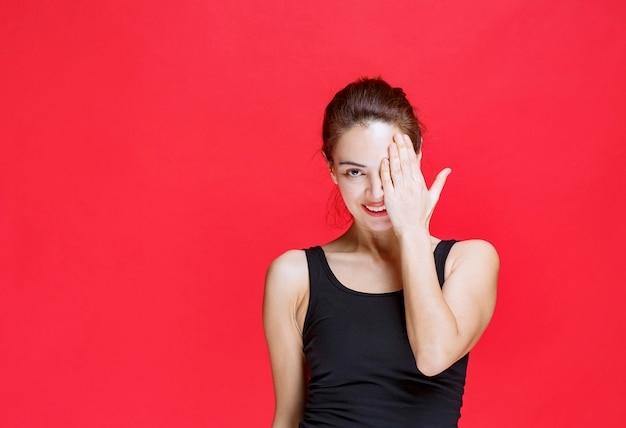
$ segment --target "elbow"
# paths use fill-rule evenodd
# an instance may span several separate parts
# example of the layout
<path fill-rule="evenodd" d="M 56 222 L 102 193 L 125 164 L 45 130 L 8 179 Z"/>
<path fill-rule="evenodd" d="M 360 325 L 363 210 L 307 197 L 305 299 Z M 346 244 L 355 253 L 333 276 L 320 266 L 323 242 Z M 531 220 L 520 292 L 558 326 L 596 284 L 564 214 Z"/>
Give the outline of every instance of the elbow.
<path fill-rule="evenodd" d="M 416 366 L 420 373 L 428 377 L 432 377 L 438 375 L 447 369 L 452 365 L 452 362 L 448 359 L 442 356 L 420 356 L 416 355 L 415 358 L 416 362 Z"/>
<path fill-rule="evenodd" d="M 447 367 L 445 367 L 434 365 L 426 365 L 418 363 L 416 364 L 418 371 L 427 377 L 432 377 L 437 375 L 443 372 Z"/>

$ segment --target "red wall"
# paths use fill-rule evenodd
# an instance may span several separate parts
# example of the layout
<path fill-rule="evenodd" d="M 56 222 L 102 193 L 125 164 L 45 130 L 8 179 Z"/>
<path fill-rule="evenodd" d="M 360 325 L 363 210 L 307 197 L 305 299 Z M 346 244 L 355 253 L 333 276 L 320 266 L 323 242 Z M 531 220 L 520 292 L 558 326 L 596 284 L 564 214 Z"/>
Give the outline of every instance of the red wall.
<path fill-rule="evenodd" d="M 0 5 L 0 421 L 8 427 L 268 427 L 274 402 L 260 314 L 264 272 L 269 262 L 284 250 L 322 243 L 341 232 L 328 224 L 327 211 L 331 184 L 319 153 L 322 110 L 334 92 L 357 76 L 378 74 L 407 91 L 427 126 L 424 164 L 427 178 L 446 166 L 454 168 L 433 221 L 433 233 L 441 237 L 485 237 L 497 246 L 502 260 L 499 301 L 493 323 L 472 355 L 461 427 L 620 427 L 626 374 L 624 241 L 626 134 L 626 5 L 621 0 L 398 2 L 189 1 L 10 1 Z"/>

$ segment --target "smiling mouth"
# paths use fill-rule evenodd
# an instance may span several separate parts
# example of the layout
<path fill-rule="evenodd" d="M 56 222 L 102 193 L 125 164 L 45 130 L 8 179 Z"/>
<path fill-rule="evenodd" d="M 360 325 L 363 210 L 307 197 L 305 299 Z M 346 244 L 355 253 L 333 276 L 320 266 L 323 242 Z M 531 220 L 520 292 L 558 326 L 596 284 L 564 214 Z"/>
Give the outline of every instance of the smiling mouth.
<path fill-rule="evenodd" d="M 381 212 L 386 211 L 386 209 L 384 205 L 376 207 L 368 206 L 369 205 L 364 205 L 366 209 L 372 212 L 378 213 Z"/>

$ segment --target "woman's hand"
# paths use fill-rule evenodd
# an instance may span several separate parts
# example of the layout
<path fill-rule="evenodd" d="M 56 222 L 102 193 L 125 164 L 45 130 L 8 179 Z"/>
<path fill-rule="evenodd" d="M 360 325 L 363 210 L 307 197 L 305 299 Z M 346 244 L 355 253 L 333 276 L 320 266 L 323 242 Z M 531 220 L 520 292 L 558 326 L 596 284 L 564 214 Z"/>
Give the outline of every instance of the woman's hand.
<path fill-rule="evenodd" d="M 451 171 L 450 167 L 444 169 L 438 174 L 429 190 L 426 184 L 420 166 L 422 152 L 416 154 L 411 141 L 407 135 L 395 134 L 393 143 L 389 147 L 389 158 L 382 161 L 381 170 L 381 178 L 384 194 L 384 203 L 395 232 L 397 236 L 412 231 L 428 231 L 429 222 L 447 178 Z"/>

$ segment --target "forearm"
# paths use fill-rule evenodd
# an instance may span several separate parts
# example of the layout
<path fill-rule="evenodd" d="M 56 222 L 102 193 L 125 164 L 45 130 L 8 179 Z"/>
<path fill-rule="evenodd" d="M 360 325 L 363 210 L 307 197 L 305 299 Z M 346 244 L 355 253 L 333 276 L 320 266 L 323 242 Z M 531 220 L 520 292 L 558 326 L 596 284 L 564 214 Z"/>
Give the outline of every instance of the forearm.
<path fill-rule="evenodd" d="M 426 229 L 416 230 L 399 237 L 402 257 L 402 272 L 407 330 L 409 341 L 415 357 L 418 368 L 425 374 L 437 374 L 453 363 L 451 356 L 455 354 L 454 345 L 459 335 L 459 331 L 456 318 L 444 298 L 437 276 L 433 255 L 430 235 Z"/>
<path fill-rule="evenodd" d="M 280 415 L 275 415 L 274 419 L 272 423 L 271 428 L 297 428 L 301 419 L 301 417 L 295 419 L 292 417 L 284 417 Z"/>

